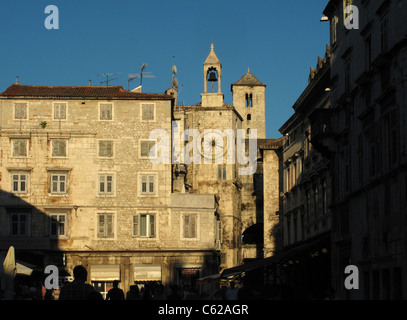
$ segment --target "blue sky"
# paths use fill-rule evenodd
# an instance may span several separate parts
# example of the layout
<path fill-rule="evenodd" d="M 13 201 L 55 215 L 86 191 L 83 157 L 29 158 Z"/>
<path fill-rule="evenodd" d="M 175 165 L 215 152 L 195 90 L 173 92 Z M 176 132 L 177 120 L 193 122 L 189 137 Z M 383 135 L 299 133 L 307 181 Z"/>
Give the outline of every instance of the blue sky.
<path fill-rule="evenodd" d="M 186 104 L 194 104 L 200 101 L 200 95 L 203 91 L 203 63 L 210 51 L 210 44 L 214 44 L 216 54 L 222 63 L 222 88 L 226 103 L 232 104 L 230 84 L 238 80 L 247 72 L 247 68 L 266 85 L 266 125 L 268 139 L 280 137 L 278 130 L 293 113 L 292 106 L 306 87 L 310 68 L 316 66 L 318 56 L 324 56 L 329 37 L 328 24 L 319 22 L 328 0 L 255 0 L 249 1 L 233 0 L 172 0 L 126 0 L 118 1 L 96 0 L 7 0 L 2 2 L 0 12 L 0 91 L 2 92 L 19 78 L 20 84 L 39 85 L 87 85 L 90 79 L 95 86 L 105 79 L 96 74 L 121 72 L 111 84 L 128 87 L 128 75 L 140 72 L 142 63 L 148 63 L 147 71 L 156 77 L 143 79 L 143 91 L 162 93 L 171 86 L 171 72 L 173 55 L 178 71 L 177 79 L 182 86 L 179 95 L 179 102 Z M 56 5 L 59 10 L 59 30 L 47 30 L 43 24 L 47 16 L 44 11 L 47 5 Z M 133 80 L 130 88 L 137 86 L 140 80 Z"/>

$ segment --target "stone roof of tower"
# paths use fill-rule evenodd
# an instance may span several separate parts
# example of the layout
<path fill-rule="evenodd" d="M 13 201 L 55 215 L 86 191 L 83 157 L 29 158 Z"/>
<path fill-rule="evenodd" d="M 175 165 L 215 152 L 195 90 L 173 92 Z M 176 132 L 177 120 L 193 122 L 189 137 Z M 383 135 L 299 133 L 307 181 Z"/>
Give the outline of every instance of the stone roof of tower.
<path fill-rule="evenodd" d="M 205 64 L 220 64 L 220 62 L 214 51 L 214 47 L 212 43 L 211 48 L 211 50 L 207 58 L 204 63 Z"/>
<path fill-rule="evenodd" d="M 243 75 L 241 79 L 236 82 L 232 84 L 232 86 L 236 85 L 247 86 L 266 86 L 261 81 L 248 70 L 248 72 L 244 75 Z"/>

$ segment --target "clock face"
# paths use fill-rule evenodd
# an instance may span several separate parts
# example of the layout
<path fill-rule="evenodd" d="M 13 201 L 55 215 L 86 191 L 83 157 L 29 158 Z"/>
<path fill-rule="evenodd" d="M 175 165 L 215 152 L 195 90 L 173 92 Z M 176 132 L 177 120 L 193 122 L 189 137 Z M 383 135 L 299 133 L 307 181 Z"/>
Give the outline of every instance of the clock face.
<path fill-rule="evenodd" d="M 216 132 L 211 132 L 206 134 L 203 139 L 200 150 L 199 150 L 201 154 L 205 159 L 210 161 L 218 159 L 223 163 L 223 156 L 226 155 L 230 146 L 227 143 L 227 141 L 224 141 L 224 136 L 220 133 Z"/>

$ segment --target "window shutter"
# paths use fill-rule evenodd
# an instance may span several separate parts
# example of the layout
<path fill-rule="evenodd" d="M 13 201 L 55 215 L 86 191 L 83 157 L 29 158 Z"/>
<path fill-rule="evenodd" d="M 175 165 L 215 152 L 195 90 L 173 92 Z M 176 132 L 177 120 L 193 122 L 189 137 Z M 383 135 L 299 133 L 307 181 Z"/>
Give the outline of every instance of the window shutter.
<path fill-rule="evenodd" d="M 153 238 L 155 237 L 155 217 L 154 215 L 150 215 L 150 237 Z"/>
<path fill-rule="evenodd" d="M 185 238 L 189 238 L 190 237 L 189 234 L 189 217 L 187 214 L 184 218 L 184 236 Z"/>
<path fill-rule="evenodd" d="M 154 193 L 155 191 L 155 181 L 154 181 L 155 179 L 154 178 L 156 177 L 152 176 L 148 176 L 149 184 L 149 193 Z"/>
<path fill-rule="evenodd" d="M 99 215 L 98 232 L 98 237 L 103 238 L 104 236 L 105 225 L 104 216 L 105 215 L 101 214 Z"/>
<path fill-rule="evenodd" d="M 133 236 L 134 236 L 138 237 L 139 235 L 139 215 L 134 215 L 133 218 Z"/>
<path fill-rule="evenodd" d="M 191 215 L 190 218 L 190 237 L 192 238 L 196 238 L 197 234 L 196 236 L 196 215 Z"/>
<path fill-rule="evenodd" d="M 114 236 L 113 229 L 113 215 L 111 214 L 107 214 L 106 217 L 106 223 L 107 229 L 106 236 L 108 237 L 112 237 Z"/>
<path fill-rule="evenodd" d="M 141 144 L 141 156 L 144 157 L 148 157 L 149 155 L 149 143 L 146 141 L 142 141 Z"/>

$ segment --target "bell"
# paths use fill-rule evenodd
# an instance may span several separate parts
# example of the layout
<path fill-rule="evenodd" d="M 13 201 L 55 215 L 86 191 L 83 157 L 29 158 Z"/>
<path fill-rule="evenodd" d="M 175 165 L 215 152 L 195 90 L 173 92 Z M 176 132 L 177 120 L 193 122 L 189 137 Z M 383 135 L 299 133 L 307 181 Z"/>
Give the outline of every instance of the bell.
<path fill-rule="evenodd" d="M 213 82 L 214 82 L 218 81 L 216 76 L 215 72 L 211 72 L 209 76 L 209 77 L 208 81 Z"/>

